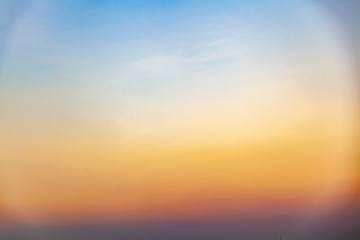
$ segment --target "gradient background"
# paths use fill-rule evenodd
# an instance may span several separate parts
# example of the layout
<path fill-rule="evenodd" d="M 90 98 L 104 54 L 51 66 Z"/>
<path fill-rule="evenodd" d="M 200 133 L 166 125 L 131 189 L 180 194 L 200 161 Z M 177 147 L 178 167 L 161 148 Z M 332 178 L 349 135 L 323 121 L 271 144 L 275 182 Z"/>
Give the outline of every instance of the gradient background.
<path fill-rule="evenodd" d="M 356 1 L 306 0 L 246 1 L 242 0 L 176 1 L 155 0 L 123 1 L 78 0 L 28 1 L 1 0 L 0 8 L 0 239 L 279 239 L 281 234 L 286 239 L 358 239 L 359 210 L 358 101 L 359 34 L 358 30 L 360 3 Z"/>

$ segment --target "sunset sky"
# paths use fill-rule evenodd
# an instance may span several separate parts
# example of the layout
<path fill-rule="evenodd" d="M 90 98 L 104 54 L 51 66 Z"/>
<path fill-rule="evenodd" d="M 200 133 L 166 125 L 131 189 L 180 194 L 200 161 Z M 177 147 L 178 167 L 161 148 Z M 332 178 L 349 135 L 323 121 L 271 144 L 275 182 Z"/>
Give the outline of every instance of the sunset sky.
<path fill-rule="evenodd" d="M 300 223 L 322 216 L 349 203 L 358 189 L 356 166 L 357 134 L 354 50 L 343 22 L 327 8 L 326 1 L 240 1 L 230 0 L 189 1 L 142 0 L 136 1 L 65 0 L 9 1 L 0 2 L 0 218 L 4 222 L 27 224 L 69 224 L 113 220 L 150 222 L 155 220 L 184 219 L 207 219 L 271 217 L 274 213 L 294 214 Z"/>

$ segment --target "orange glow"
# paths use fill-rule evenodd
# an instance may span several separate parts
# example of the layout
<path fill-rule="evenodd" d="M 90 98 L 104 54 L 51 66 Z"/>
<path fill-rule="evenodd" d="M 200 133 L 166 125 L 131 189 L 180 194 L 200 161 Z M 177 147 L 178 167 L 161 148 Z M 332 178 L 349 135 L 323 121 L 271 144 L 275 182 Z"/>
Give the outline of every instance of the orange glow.
<path fill-rule="evenodd" d="M 7 174 L 4 180 L 4 204 L 10 214 L 18 212 L 42 219 L 67 219 L 103 217 L 140 218 L 182 215 L 192 216 L 233 211 L 249 211 L 254 213 L 262 209 L 266 212 L 281 202 L 290 208 L 306 208 L 319 201 L 323 204 L 333 204 L 336 199 L 354 180 L 354 174 L 349 173 L 349 167 L 338 164 L 349 159 L 343 137 L 333 135 L 323 122 L 315 123 L 300 125 L 282 134 L 268 136 L 262 130 L 263 138 L 249 140 L 243 138 L 226 140 L 221 138 L 217 142 L 170 141 L 166 144 L 141 135 L 135 138 L 103 133 L 92 136 L 84 133 L 70 137 L 58 133 L 56 138 L 49 138 L 45 135 L 30 136 L 33 141 L 22 138 L 23 143 L 17 139 L 17 144 L 8 139 L 8 148 L 3 152 L 9 161 L 4 164 Z M 15 148 L 21 144 L 23 151 L 18 153 Z"/>

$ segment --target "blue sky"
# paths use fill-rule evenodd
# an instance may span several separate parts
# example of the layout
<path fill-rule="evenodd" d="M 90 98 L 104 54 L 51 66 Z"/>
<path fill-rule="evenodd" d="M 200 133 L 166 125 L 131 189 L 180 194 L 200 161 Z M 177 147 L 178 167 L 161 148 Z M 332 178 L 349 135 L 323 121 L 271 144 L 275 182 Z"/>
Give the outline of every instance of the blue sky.
<path fill-rule="evenodd" d="M 297 6 L 280 1 L 273 2 L 269 4 L 259 1 L 249 3 L 245 1 L 207 1 L 200 2 L 184 1 L 165 4 L 161 1 L 134 2 L 126 1 L 107 2 L 91 1 L 56 1 L 50 2 L 40 1 L 34 3 L 18 22 L 18 26 L 10 39 L 9 55 L 17 59 L 15 64 L 9 67 L 22 68 L 22 74 L 26 73 L 27 68 L 35 74 L 30 81 L 41 81 L 42 77 L 36 77 L 38 67 L 42 73 L 49 72 L 53 79 L 55 75 L 74 72 L 72 66 L 76 66 L 77 70 L 90 71 L 94 69 L 108 68 L 113 64 L 118 64 L 118 69 L 123 64 L 141 56 L 165 52 L 170 52 L 184 56 L 198 56 L 206 52 L 211 55 L 223 54 L 220 64 L 243 59 L 251 61 L 270 56 L 278 56 L 291 54 L 302 44 L 297 39 L 303 35 L 301 29 L 292 30 L 296 20 L 286 21 Z M 237 50 L 250 49 L 252 44 L 257 52 L 250 57 L 235 53 Z M 20 85 L 29 78 L 20 77 L 7 81 L 14 83 L 20 81 Z M 218 61 L 212 65 L 220 65 Z M 209 64 L 213 61 L 203 61 Z M 206 48 L 209 44 L 214 46 Z"/>
<path fill-rule="evenodd" d="M 41 109 L 39 118 L 50 109 L 59 109 L 57 114 L 76 115 L 80 120 L 90 115 L 100 119 L 106 118 L 121 122 L 125 118 L 140 120 L 144 117 L 159 119 L 145 109 L 156 109 L 171 118 L 176 118 L 195 107 L 209 109 L 215 105 L 224 105 L 232 118 L 236 119 L 244 115 L 253 116 L 244 108 L 235 106 L 247 103 L 250 95 L 254 102 L 249 104 L 254 112 L 261 112 L 265 109 L 276 109 L 276 105 L 289 103 L 295 98 L 318 102 L 321 95 L 326 99 L 339 99 L 348 94 L 349 85 L 338 80 L 339 76 L 351 79 L 349 49 L 341 32 L 340 22 L 319 5 L 311 1 L 213 1 L 101 1 L 22 1 L 17 4 L 6 2 L 2 9 L 13 8 L 3 19 L 5 23 L 14 19 L 13 12 L 20 12 L 4 40 L 1 73 L 2 96 L 10 107 L 18 102 L 24 102 L 24 108 L 39 108 L 39 102 L 46 96 L 50 105 Z M 277 101 L 273 96 L 279 96 Z M 21 104 L 16 109 L 22 109 Z"/>

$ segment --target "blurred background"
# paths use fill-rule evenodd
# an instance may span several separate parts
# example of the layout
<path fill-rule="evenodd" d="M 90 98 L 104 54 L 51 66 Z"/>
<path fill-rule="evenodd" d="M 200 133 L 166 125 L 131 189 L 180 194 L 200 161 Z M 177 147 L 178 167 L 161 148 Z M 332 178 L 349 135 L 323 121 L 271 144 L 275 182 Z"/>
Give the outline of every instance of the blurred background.
<path fill-rule="evenodd" d="M 0 7 L 0 239 L 11 239 L 273 239 L 305 239 L 309 240 L 358 239 L 360 170 L 359 160 L 359 42 L 360 2 L 351 0 L 247 1 L 242 0 L 176 1 L 157 0 L 121 1 L 80 0 L 76 1 L 2 0 Z"/>

